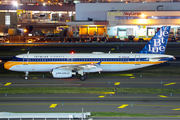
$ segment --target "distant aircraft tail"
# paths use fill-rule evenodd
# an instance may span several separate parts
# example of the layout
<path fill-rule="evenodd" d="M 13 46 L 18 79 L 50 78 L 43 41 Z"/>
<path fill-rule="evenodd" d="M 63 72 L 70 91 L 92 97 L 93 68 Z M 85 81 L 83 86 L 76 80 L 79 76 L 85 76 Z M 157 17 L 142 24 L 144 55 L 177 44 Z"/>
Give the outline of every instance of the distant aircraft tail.
<path fill-rule="evenodd" d="M 160 29 L 145 46 L 142 50 L 137 53 L 155 54 L 164 54 L 165 52 L 166 47 L 168 40 L 168 38 L 170 30 L 171 27 L 169 26 L 162 26 Z"/>

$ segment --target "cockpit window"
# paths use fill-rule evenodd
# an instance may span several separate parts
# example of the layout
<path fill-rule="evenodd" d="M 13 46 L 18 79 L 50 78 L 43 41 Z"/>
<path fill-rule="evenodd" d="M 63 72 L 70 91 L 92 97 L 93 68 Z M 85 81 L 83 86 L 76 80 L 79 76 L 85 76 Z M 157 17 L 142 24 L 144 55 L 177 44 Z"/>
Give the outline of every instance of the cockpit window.
<path fill-rule="evenodd" d="M 15 58 L 13 58 L 12 61 L 17 61 L 17 59 Z"/>
<path fill-rule="evenodd" d="M 17 61 L 17 59 L 18 58 L 14 57 L 13 56 L 12 61 Z"/>

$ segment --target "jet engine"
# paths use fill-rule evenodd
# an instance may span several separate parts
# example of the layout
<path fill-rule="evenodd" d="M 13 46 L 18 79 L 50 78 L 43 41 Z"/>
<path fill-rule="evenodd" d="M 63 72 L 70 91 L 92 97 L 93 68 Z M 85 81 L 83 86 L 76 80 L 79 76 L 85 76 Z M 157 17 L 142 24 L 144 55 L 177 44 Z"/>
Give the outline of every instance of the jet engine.
<path fill-rule="evenodd" d="M 64 69 L 53 69 L 52 72 L 53 77 L 56 78 L 68 78 L 73 76 L 71 75 L 76 75 L 76 73 L 71 71 L 72 70 Z"/>

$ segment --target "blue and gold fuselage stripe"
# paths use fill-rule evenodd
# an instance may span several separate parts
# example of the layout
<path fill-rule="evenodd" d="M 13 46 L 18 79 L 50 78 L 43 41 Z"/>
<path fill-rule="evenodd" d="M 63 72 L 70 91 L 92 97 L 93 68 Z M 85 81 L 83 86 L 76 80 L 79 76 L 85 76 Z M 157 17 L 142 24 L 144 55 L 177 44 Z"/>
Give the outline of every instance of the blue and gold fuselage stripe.
<path fill-rule="evenodd" d="M 140 61 L 149 61 L 149 58 L 20 58 L 14 57 L 11 61 L 25 62 L 29 61 L 27 62 L 52 62 L 50 61 L 57 62 L 55 61 L 60 62 L 71 62 L 69 61 L 76 62 L 90 62 L 95 61 L 93 62 L 97 61 L 110 62 L 118 61 L 121 62 L 129 61 L 127 62 Z M 157 60 L 159 61 L 167 61 L 172 59 L 169 58 L 164 58 L 162 59 Z"/>

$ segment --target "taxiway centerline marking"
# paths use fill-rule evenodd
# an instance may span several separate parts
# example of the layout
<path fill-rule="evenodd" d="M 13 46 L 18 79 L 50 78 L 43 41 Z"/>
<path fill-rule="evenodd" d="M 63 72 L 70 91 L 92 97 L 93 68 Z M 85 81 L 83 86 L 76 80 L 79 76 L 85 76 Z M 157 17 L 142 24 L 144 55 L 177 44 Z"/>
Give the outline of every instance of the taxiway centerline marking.
<path fill-rule="evenodd" d="M 48 108 L 54 108 L 58 105 L 56 104 L 50 104 L 52 105 Z"/>
<path fill-rule="evenodd" d="M 115 94 L 115 92 L 103 92 L 100 94 Z"/>
<path fill-rule="evenodd" d="M 119 85 L 120 83 L 121 82 L 117 82 L 113 85 Z"/>
<path fill-rule="evenodd" d="M 180 108 L 175 108 L 177 109 L 171 109 L 174 110 L 180 110 Z"/>
<path fill-rule="evenodd" d="M 165 98 L 169 98 L 168 97 L 163 95 L 159 95 L 159 97 Z"/>
<path fill-rule="evenodd" d="M 133 76 L 133 74 L 120 74 L 120 76 Z"/>
<path fill-rule="evenodd" d="M 39 77 L 34 77 L 31 79 L 37 79 Z"/>
<path fill-rule="evenodd" d="M 177 84 L 176 83 L 176 82 L 171 83 L 165 84 L 163 85 L 166 86 Z"/>
<path fill-rule="evenodd" d="M 110 49 L 113 50 L 115 50 L 115 48 Z"/>
<path fill-rule="evenodd" d="M 99 96 L 99 98 L 104 98 L 106 96 Z"/>
<path fill-rule="evenodd" d="M 124 108 L 128 106 L 130 104 L 124 104 L 118 107 L 119 108 Z"/>
<path fill-rule="evenodd" d="M 3 86 L 7 86 L 11 85 L 11 83 L 7 83 Z"/>

